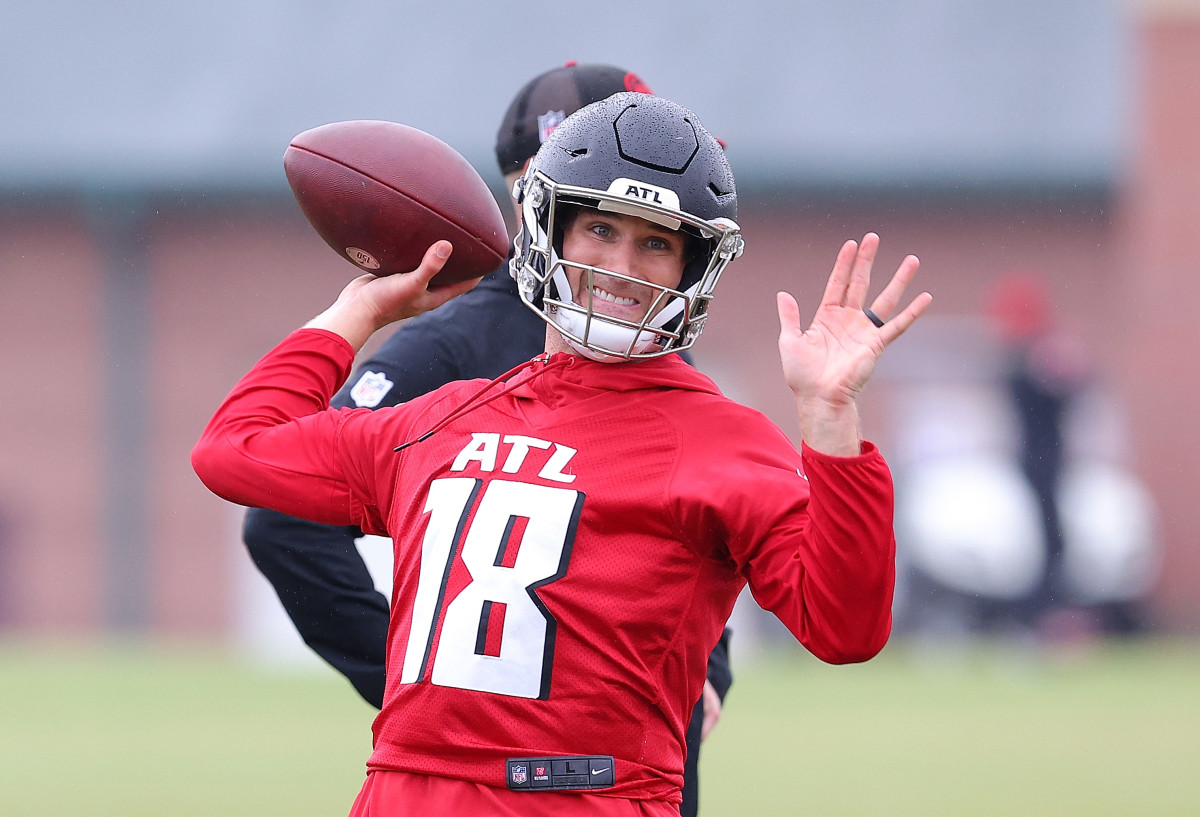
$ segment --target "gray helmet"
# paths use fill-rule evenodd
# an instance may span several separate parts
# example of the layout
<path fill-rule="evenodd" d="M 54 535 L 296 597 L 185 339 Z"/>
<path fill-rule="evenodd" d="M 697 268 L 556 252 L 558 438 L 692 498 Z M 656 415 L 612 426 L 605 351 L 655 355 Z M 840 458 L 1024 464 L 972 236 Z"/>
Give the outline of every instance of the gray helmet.
<path fill-rule="evenodd" d="M 522 207 L 523 226 L 517 236 L 511 267 L 523 300 L 583 355 L 602 361 L 654 357 L 689 348 L 701 333 L 714 287 L 728 263 L 742 253 L 743 244 L 736 218 L 737 200 L 733 176 L 721 144 L 707 132 L 692 112 L 661 97 L 637 93 L 620 93 L 581 109 L 566 119 L 547 139 L 512 192 Z M 685 233 L 691 248 L 677 289 L 670 289 L 614 272 L 563 260 L 561 216 L 564 205 L 575 205 L 636 216 Z M 658 291 L 654 305 L 640 322 L 630 322 L 593 312 L 591 302 L 575 303 L 563 267 L 630 280 Z"/>

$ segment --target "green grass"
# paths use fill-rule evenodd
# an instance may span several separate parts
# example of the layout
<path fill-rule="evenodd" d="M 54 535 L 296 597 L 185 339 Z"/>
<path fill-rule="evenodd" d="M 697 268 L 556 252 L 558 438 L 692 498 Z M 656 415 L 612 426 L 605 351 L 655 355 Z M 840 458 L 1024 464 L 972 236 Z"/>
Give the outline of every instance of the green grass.
<path fill-rule="evenodd" d="M 894 643 L 878 659 L 861 666 L 829 667 L 792 650 L 766 656 L 740 670 L 722 720 L 701 754 L 703 815 L 923 815 L 1200 815 L 1200 646 L 1162 642 L 1112 646 L 1050 659 L 1014 649 L 981 648 L 936 655 Z M 268 672 L 217 652 L 132 646 L 72 647 L 0 641 L 0 816 L 122 815 L 344 815 L 361 785 L 373 711 L 331 672 Z"/>
<path fill-rule="evenodd" d="M 1200 815 L 1200 650 L 1195 645 L 1111 645 L 1103 649 L 1050 656 L 1001 646 L 938 654 L 893 645 L 871 663 L 833 668 L 797 654 L 777 657 L 738 675 L 723 719 L 701 753 L 703 812 L 714 815 L 973 815 L 1056 815 Z"/>
<path fill-rule="evenodd" d="M 217 653 L 127 647 L 102 650 L 0 646 L 0 816 L 76 815 L 134 817 L 140 815 L 346 815 L 362 781 L 370 744 L 371 708 L 356 697 L 347 683 L 330 674 L 268 673 Z"/>

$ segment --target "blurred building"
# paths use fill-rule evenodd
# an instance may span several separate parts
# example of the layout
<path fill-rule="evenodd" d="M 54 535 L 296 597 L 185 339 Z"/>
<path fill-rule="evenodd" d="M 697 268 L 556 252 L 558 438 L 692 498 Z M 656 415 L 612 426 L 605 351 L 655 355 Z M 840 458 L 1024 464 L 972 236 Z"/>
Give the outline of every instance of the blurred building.
<path fill-rule="evenodd" d="M 785 287 L 814 304 L 839 243 L 873 229 L 884 237 L 879 269 L 890 271 L 908 251 L 922 256 L 921 285 L 935 293 L 934 311 L 886 358 L 865 406 L 867 434 L 892 452 L 907 450 L 903 396 L 913 383 L 936 384 L 935 411 L 957 411 L 956 387 L 977 377 L 965 330 L 991 282 L 1014 266 L 1044 270 L 1065 317 L 1082 330 L 1124 411 L 1130 439 L 1114 449 L 1149 488 L 1157 507 L 1165 565 L 1152 597 L 1163 627 L 1182 632 L 1200 623 L 1200 510 L 1189 494 L 1200 481 L 1200 440 L 1188 432 L 1200 391 L 1187 373 L 1189 351 L 1200 347 L 1187 299 L 1200 259 L 1188 229 L 1200 203 L 1200 2 L 931 2 L 907 9 L 888 3 L 693 3 L 685 20 L 657 7 L 617 2 L 584 32 L 557 6 L 455 3 L 420 11 L 367 4 L 333 21 L 265 1 L 190 9 L 133 2 L 113 9 L 63 3 L 0 10 L 0 213 L 0 345 L 4 368 L 0 416 L 1 591 L 5 626 L 40 633 L 92 633 L 110 629 L 221 638 L 242 609 L 240 511 L 208 494 L 190 470 L 187 453 L 219 399 L 261 353 L 327 303 L 353 272 L 307 226 L 286 189 L 279 160 L 290 136 L 328 120 L 383 117 L 431 130 L 464 152 L 503 196 L 490 156 L 491 136 L 511 93 L 529 76 L 565 59 L 618 63 L 637 70 L 657 91 L 692 107 L 727 143 L 739 179 L 748 249 L 724 283 L 696 359 L 733 397 L 763 409 L 788 432 L 795 428 L 775 354 L 774 291 Z M 422 34 L 459 20 L 453 45 Z M 663 50 L 665 30 L 679 30 L 678 47 Z M 479 72 L 479 53 L 495 57 L 495 71 Z"/>

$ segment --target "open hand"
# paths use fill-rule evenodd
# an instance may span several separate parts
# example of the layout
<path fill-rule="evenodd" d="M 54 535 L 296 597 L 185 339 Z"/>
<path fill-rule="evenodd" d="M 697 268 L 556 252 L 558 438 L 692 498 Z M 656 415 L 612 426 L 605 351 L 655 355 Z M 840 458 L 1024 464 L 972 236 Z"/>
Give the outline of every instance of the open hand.
<path fill-rule="evenodd" d="M 933 297 L 925 292 L 915 297 L 903 310 L 896 312 L 901 296 L 918 269 L 919 261 L 914 255 L 906 256 L 882 292 L 871 303 L 869 309 L 885 323 L 877 327 L 864 311 L 879 238 L 875 233 L 867 233 L 860 244 L 850 239 L 840 249 L 820 304 L 807 331 L 803 328 L 798 304 L 793 296 L 783 291 L 776 296 L 780 322 L 779 347 L 785 381 L 796 397 L 804 439 L 813 447 L 833 453 L 856 453 L 847 435 L 850 422 L 857 428 L 856 402 L 884 349 L 907 329 L 927 308 Z M 833 432 L 825 448 L 826 432 Z"/>

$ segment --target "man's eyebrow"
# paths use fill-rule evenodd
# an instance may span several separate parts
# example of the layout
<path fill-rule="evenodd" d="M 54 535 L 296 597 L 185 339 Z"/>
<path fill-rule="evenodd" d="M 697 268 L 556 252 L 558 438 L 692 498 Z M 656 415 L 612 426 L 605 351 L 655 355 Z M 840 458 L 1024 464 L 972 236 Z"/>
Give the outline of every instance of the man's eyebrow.
<path fill-rule="evenodd" d="M 624 220 L 629 220 L 636 219 L 647 223 L 653 231 L 669 236 L 679 234 L 680 230 L 674 230 L 669 227 L 641 217 L 628 214 L 611 214 L 618 216 Z"/>

